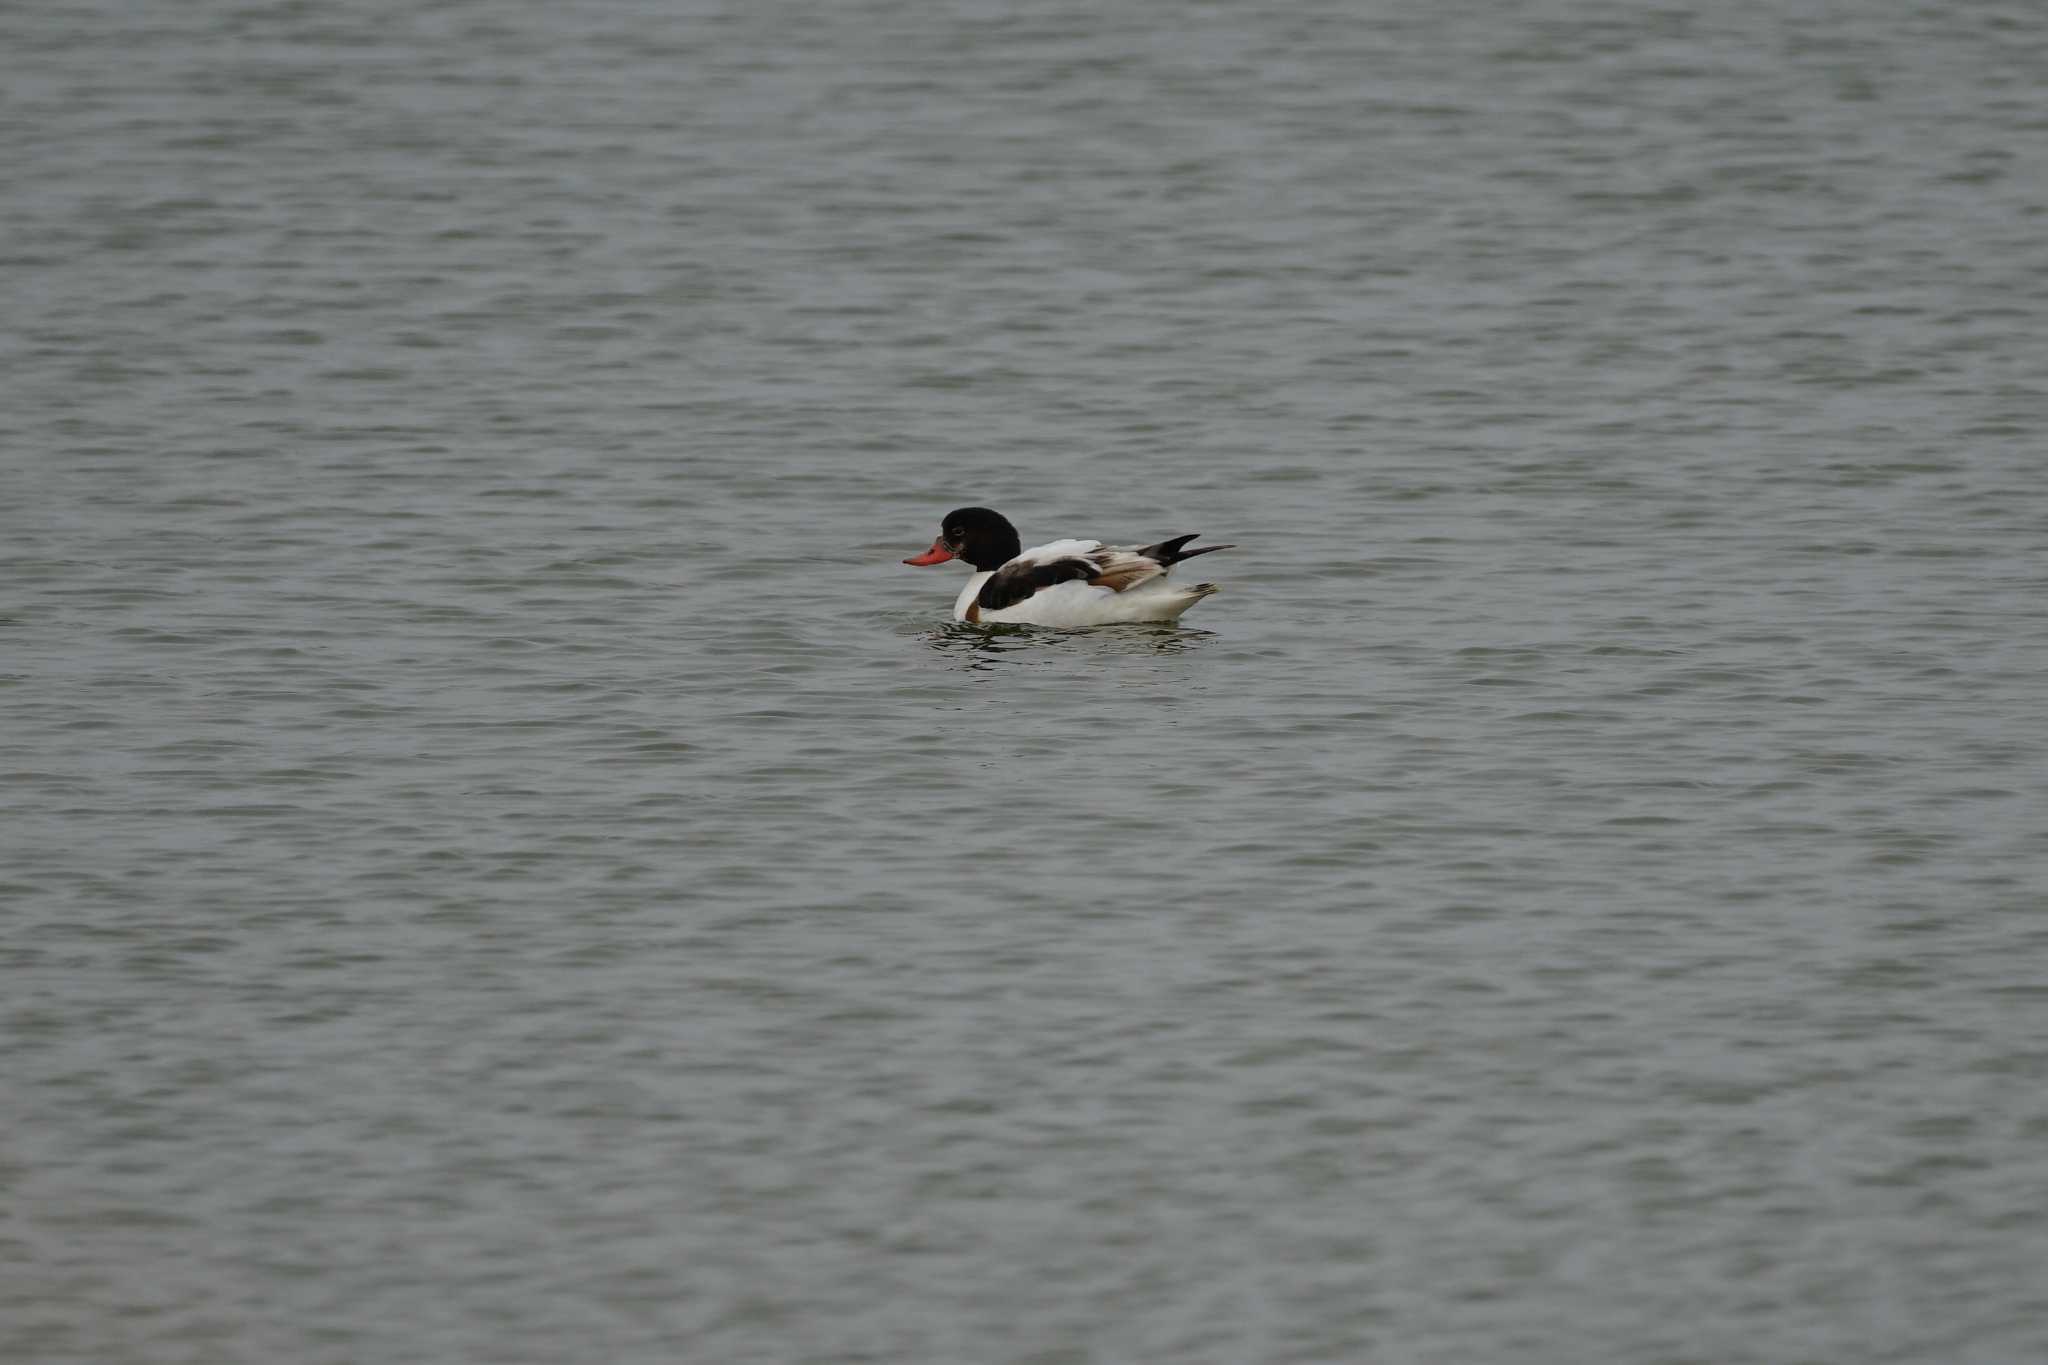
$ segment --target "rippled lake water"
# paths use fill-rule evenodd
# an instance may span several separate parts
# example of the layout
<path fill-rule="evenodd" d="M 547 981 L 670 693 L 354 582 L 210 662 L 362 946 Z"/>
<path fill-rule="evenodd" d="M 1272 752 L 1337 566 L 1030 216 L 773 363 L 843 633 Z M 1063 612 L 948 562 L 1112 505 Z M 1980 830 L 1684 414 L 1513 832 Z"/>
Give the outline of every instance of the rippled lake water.
<path fill-rule="evenodd" d="M 2048 21 L 2027 6 L 1295 4 L 228 4 L 16 8 L 0 15 L 0 809 L 0 1358 L 42 1362 L 1625 1362 L 1629 1365 L 2048 1359 L 2047 581 Z M 957 572 L 901 567 L 959 504 L 1001 507 L 1026 534 L 1142 542 L 1192 530 L 1242 547 L 1202 563 L 1224 592 L 1172 626 L 1068 634 L 950 624 Z"/>

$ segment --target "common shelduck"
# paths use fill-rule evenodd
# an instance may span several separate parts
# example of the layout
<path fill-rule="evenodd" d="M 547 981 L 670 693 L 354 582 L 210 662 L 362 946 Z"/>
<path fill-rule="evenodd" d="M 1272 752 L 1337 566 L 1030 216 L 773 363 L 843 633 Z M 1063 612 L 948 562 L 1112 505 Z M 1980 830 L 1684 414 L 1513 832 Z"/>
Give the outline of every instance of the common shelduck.
<path fill-rule="evenodd" d="M 996 511 L 970 506 L 945 515 L 940 534 L 929 550 L 902 562 L 925 567 L 959 558 L 977 570 L 955 602 L 955 619 L 971 623 L 1014 623 L 1070 628 L 1119 623 L 1174 620 L 1200 600 L 1218 591 L 1216 584 L 1173 585 L 1167 581 L 1171 567 L 1189 558 L 1234 546 L 1213 545 L 1191 550 L 1183 548 L 1197 535 L 1182 535 L 1139 549 L 1112 547 L 1091 539 L 1063 539 L 1024 551 L 1014 526 Z"/>

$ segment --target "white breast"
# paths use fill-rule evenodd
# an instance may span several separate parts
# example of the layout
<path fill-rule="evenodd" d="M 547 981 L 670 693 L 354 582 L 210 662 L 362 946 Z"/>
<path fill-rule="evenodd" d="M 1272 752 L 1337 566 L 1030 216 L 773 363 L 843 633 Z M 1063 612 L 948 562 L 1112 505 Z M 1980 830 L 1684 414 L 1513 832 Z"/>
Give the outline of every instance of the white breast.
<path fill-rule="evenodd" d="M 978 571 L 971 576 L 966 586 L 956 600 L 954 619 L 961 621 L 966 621 L 968 608 L 991 575 L 990 571 Z"/>

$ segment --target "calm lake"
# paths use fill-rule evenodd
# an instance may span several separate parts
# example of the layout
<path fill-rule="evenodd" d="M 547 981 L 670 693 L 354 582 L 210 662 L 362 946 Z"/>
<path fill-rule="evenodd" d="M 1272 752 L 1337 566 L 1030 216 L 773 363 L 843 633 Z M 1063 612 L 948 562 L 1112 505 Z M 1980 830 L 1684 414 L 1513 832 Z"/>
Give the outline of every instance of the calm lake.
<path fill-rule="evenodd" d="M 75 1363 L 794 1365 L 1472 1365 L 2022 1365 L 2048 1354 L 2048 12 L 2022 5 L 1298 3 L 246 3 L 96 3 L 0 12 L 0 1360 Z M 1000 508 L 1032 544 L 1072 535 L 1137 545 L 1192 531 L 1240 547 L 1184 570 L 1223 585 L 1180 623 L 1071 633 L 952 624 L 960 567 L 903 568 L 961 504 Z"/>

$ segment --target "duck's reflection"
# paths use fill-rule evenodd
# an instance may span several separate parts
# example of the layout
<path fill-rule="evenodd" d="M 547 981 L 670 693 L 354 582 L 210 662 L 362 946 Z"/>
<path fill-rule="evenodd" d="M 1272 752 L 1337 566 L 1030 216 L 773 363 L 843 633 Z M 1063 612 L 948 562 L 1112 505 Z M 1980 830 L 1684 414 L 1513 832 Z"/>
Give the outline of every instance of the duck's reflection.
<path fill-rule="evenodd" d="M 925 645 L 939 652 L 956 656 L 969 671 L 990 671 L 1001 667 L 1051 662 L 1065 657 L 1158 656 L 1184 654 L 1217 637 L 1214 632 L 1180 626 L 1172 622 L 1129 623 L 1069 631 L 1010 624 L 981 625 L 955 622 L 922 633 Z"/>

